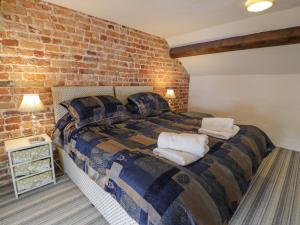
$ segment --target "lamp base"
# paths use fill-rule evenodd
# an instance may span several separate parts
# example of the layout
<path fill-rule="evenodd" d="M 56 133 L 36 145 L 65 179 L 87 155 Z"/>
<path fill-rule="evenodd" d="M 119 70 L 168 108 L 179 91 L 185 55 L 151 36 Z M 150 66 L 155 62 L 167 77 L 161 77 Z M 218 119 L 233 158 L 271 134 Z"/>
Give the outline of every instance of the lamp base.
<path fill-rule="evenodd" d="M 35 113 L 31 113 L 32 125 L 32 133 L 35 137 L 37 134 L 37 128 L 36 130 L 37 125 L 37 121 Z"/>

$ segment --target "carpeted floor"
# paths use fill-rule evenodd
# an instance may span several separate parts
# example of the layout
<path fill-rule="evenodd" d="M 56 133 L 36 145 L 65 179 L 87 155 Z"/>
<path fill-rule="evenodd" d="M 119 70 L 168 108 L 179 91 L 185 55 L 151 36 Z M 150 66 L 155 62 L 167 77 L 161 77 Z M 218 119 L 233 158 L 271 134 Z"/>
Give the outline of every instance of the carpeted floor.
<path fill-rule="evenodd" d="M 278 148 L 264 160 L 251 184 L 250 188 L 244 197 L 238 209 L 232 219 L 230 225 L 300 225 L 300 152 L 296 152 Z"/>
<path fill-rule="evenodd" d="M 239 207 L 232 219 L 230 225 L 300 225 L 300 153 L 278 148 L 264 160 L 250 186 Z M 102 216 L 84 196 L 68 177 L 64 177 L 55 185 L 51 185 L 46 187 L 22 196 L 19 200 L 15 200 L 12 186 L 7 186 L 0 189 L 0 225 L 36 225 L 40 224 L 51 225 L 56 225 L 60 224 L 69 225 L 106 225 L 108 224 Z"/>
<path fill-rule="evenodd" d="M 62 177 L 56 185 L 50 185 L 32 192 L 26 194 L 22 196 L 17 200 L 15 199 L 12 186 L 10 185 L 0 188 L 0 225 L 73 225 L 109 225 L 104 218 L 82 193 L 68 177 Z"/>

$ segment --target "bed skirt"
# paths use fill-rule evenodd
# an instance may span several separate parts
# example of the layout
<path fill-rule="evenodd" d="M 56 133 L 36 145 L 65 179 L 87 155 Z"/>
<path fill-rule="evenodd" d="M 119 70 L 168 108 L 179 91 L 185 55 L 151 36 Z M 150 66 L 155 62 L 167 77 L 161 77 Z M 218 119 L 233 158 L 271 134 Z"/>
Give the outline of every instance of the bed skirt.
<path fill-rule="evenodd" d="M 112 196 L 106 192 L 97 184 L 85 173 L 79 168 L 77 166 L 66 152 L 62 148 L 56 147 L 58 149 L 60 157 L 63 165 L 64 171 L 82 192 L 98 210 L 108 222 L 109 224 L 114 225 L 126 224 L 127 225 L 137 225 L 136 221 L 131 218 L 126 212 Z"/>

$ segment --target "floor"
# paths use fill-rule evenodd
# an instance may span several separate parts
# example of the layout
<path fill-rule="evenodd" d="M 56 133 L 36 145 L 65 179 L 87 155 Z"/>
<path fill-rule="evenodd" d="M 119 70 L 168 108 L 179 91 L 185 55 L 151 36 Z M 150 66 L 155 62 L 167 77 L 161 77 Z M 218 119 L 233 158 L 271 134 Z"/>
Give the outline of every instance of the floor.
<path fill-rule="evenodd" d="M 64 177 L 59 179 L 57 185 L 50 185 L 32 192 L 28 193 L 17 200 L 15 199 L 12 186 L 10 185 L 0 188 L 0 225 L 64 225 L 109 225 L 103 217 L 68 177 Z"/>
<path fill-rule="evenodd" d="M 229 225 L 300 225 L 300 153 L 278 148 L 264 160 L 260 167 L 240 205 L 232 219 Z M 58 185 L 52 185 L 27 194 L 18 200 L 15 200 L 11 185 L 0 188 L 0 225 L 36 225 L 40 224 L 51 225 L 65 224 L 69 225 L 73 224 L 80 225 L 106 225 L 108 224 L 102 216 L 84 196 L 68 177 L 64 177 L 58 181 Z"/>
<path fill-rule="evenodd" d="M 232 219 L 230 225 L 300 225 L 300 152 L 296 152 L 278 148 L 264 160 L 251 184 L 250 188 L 244 197 L 238 209 Z"/>

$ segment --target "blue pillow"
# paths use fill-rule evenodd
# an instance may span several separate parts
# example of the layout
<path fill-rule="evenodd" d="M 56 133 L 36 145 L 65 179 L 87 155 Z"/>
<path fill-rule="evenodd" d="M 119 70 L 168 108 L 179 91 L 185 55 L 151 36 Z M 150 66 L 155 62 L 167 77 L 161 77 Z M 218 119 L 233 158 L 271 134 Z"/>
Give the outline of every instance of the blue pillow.
<path fill-rule="evenodd" d="M 99 125 L 110 125 L 114 123 L 121 122 L 127 119 L 128 115 L 125 107 L 119 100 L 112 96 L 106 95 L 99 96 L 93 96 L 77 98 L 72 100 L 66 101 L 61 103 L 62 106 L 66 107 L 72 116 L 75 120 L 77 129 L 89 124 L 94 123 L 99 123 Z"/>
<path fill-rule="evenodd" d="M 70 123 L 74 122 L 74 118 L 68 113 L 67 113 L 60 119 L 59 119 L 55 126 L 55 128 L 52 134 L 52 139 L 54 142 L 55 143 L 61 146 L 63 146 L 64 140 L 64 130 Z"/>
<path fill-rule="evenodd" d="M 140 93 L 134 94 L 128 97 L 128 103 L 129 105 L 134 104 L 138 109 L 138 114 L 145 117 L 147 116 L 151 116 L 158 115 L 162 113 L 171 111 L 168 103 L 163 97 L 158 94 L 150 92 L 144 92 Z M 130 107 L 127 106 L 127 107 L 130 111 Z M 135 113 L 137 112 L 132 112 Z"/>

